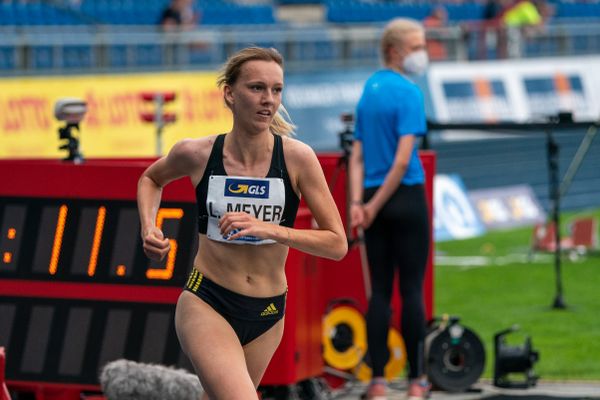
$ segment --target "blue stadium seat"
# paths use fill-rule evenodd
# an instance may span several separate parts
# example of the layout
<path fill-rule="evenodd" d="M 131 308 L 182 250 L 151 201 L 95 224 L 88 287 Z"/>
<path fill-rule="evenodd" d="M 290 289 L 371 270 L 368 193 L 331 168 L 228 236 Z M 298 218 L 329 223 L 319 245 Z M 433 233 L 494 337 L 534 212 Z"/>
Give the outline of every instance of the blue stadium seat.
<path fill-rule="evenodd" d="M 37 46 L 31 48 L 32 55 L 31 60 L 31 67 L 34 69 L 51 69 L 54 65 L 54 49 L 50 46 Z"/>
<path fill-rule="evenodd" d="M 576 2 L 572 3 L 568 2 L 560 2 L 556 4 L 556 18 L 600 18 L 600 1 L 594 2 Z"/>
<path fill-rule="evenodd" d="M 113 45 L 108 48 L 108 59 L 107 63 L 109 67 L 117 68 L 121 68 L 127 66 L 128 64 L 127 46 L 123 45 Z"/>
<path fill-rule="evenodd" d="M 64 68 L 72 69 L 90 68 L 94 66 L 94 61 L 93 54 L 91 46 L 64 46 L 62 49 L 62 62 Z"/>
<path fill-rule="evenodd" d="M 135 55 L 136 65 L 144 67 L 158 66 L 162 65 L 163 61 L 163 56 L 161 47 L 158 45 L 139 45 L 135 47 Z"/>
<path fill-rule="evenodd" d="M 243 6 L 230 3 L 212 3 L 209 5 L 205 5 L 201 7 L 202 20 L 202 24 L 209 25 L 259 24 L 270 24 L 275 23 L 274 12 L 273 7 L 269 6 Z"/>
<path fill-rule="evenodd" d="M 483 18 L 485 6 L 481 3 L 473 2 L 472 3 L 454 4 L 447 4 L 443 6 L 447 11 L 449 21 L 471 21 L 482 20 Z"/>
<path fill-rule="evenodd" d="M 13 7 L 11 3 L 0 3 L 0 25 L 13 25 L 15 22 L 15 12 Z"/>
<path fill-rule="evenodd" d="M 101 23 L 110 24 L 123 24 L 130 25 L 134 24 L 151 25 L 158 23 L 162 10 L 169 4 L 169 0 L 136 1 L 132 0 L 85 0 L 80 8 L 82 12 Z M 212 25 L 255 24 L 270 24 L 275 23 L 273 5 L 241 5 L 218 0 L 211 0 L 198 3 L 200 13 L 202 17 L 201 24 Z"/>
<path fill-rule="evenodd" d="M 187 62 L 192 65 L 200 65 L 210 63 L 216 63 L 220 62 L 220 58 L 216 57 L 218 54 L 217 50 L 214 45 L 204 45 L 200 43 L 196 44 L 191 42 L 188 46 L 189 53 L 189 58 Z"/>
<path fill-rule="evenodd" d="M 406 17 L 421 20 L 428 16 L 431 12 L 433 6 L 430 2 L 416 3 L 386 2 L 368 2 L 357 0 L 327 0 L 327 20 L 331 22 L 344 22 L 348 23 L 365 22 L 383 22 L 395 17 Z M 459 4 L 450 3 L 448 4 L 439 3 L 447 9 L 449 20 L 454 21 L 458 21 L 477 20 L 482 18 L 484 10 L 484 5 L 475 1 Z"/>
<path fill-rule="evenodd" d="M 322 4 L 326 2 L 325 0 L 277 0 L 277 3 L 281 5 L 288 5 L 307 4 Z"/>
<path fill-rule="evenodd" d="M 341 48 L 331 41 L 325 40 L 318 40 L 295 43 L 294 54 L 293 58 L 305 61 L 333 60 L 341 56 Z"/>
<path fill-rule="evenodd" d="M 327 3 L 327 20 L 331 22 L 343 22 L 347 23 L 370 22 L 378 22 L 385 21 L 395 17 L 406 17 L 420 20 L 426 17 L 430 13 L 431 7 L 429 4 L 408 4 L 385 2 L 366 2 L 355 0 L 329 0 Z"/>
<path fill-rule="evenodd" d="M 17 65 L 16 58 L 16 51 L 15 47 L 7 46 L 2 46 L 0 49 L 0 70 L 11 70 L 15 69 Z"/>

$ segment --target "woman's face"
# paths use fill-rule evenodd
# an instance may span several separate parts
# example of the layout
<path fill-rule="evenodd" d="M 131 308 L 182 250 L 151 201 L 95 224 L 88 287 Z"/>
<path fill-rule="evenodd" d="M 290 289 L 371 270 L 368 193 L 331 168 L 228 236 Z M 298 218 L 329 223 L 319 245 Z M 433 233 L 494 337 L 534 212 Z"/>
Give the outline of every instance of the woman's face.
<path fill-rule="evenodd" d="M 225 86 L 225 97 L 233 112 L 234 123 L 250 132 L 261 132 L 269 129 L 272 120 L 281 103 L 283 84 L 283 70 L 276 62 L 270 61 L 253 60 L 243 64 L 238 79 L 232 86 Z"/>
<path fill-rule="evenodd" d="M 398 46 L 398 50 L 401 56 L 402 60 L 412 53 L 418 51 L 426 49 L 426 42 L 425 35 L 424 31 L 420 30 L 416 30 L 407 33 L 404 38 L 403 42 Z"/>

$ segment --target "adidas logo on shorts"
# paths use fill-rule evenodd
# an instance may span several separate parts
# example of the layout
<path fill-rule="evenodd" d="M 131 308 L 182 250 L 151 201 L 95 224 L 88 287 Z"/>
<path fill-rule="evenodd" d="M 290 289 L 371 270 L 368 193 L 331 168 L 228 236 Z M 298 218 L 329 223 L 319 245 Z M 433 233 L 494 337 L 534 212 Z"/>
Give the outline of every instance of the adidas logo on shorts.
<path fill-rule="evenodd" d="M 260 315 L 261 316 L 265 316 L 278 314 L 279 312 L 279 311 L 272 302 Z"/>

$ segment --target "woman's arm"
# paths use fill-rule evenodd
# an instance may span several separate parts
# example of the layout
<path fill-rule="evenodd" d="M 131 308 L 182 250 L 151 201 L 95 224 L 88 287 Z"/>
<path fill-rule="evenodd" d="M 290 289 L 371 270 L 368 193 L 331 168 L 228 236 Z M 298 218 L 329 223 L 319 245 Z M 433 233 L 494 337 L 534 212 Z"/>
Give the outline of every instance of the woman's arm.
<path fill-rule="evenodd" d="M 155 260 L 162 260 L 168 253 L 170 249 L 169 239 L 165 238 L 162 231 L 156 225 L 156 218 L 161 200 L 162 190 L 169 182 L 182 177 L 188 175 L 192 167 L 192 153 L 191 142 L 186 140 L 176 143 L 167 156 L 160 158 L 146 169 L 138 181 L 137 196 L 138 209 L 141 223 L 141 233 L 145 255 Z"/>
<path fill-rule="evenodd" d="M 364 218 L 363 205 L 363 191 L 364 169 L 362 149 L 362 143 L 358 140 L 354 140 L 351 154 L 350 154 L 348 167 L 350 190 L 349 197 L 350 195 L 350 226 L 353 228 L 362 225 Z"/>
<path fill-rule="evenodd" d="M 296 168 L 298 188 L 310 210 L 317 224 L 317 229 L 293 229 L 282 227 L 276 240 L 310 254 L 338 260 L 346 256 L 348 245 L 346 236 L 339 212 L 330 191 L 317 156 L 310 147 L 298 141 L 294 141 L 293 151 L 290 152 L 293 157 L 293 164 Z"/>
<path fill-rule="evenodd" d="M 399 186 L 408 166 L 415 142 L 415 136 L 411 134 L 401 137 L 396 150 L 394 161 L 391 168 L 388 172 L 383 183 L 369 201 L 364 207 L 365 214 L 364 217 L 363 227 L 366 228 L 370 225 L 377 214 L 383 206 L 389 199 Z"/>

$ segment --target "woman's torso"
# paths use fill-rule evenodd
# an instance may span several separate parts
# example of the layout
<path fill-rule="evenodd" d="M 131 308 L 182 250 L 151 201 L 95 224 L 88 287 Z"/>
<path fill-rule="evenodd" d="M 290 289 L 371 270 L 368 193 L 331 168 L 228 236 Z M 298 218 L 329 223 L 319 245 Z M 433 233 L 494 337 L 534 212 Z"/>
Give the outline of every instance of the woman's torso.
<path fill-rule="evenodd" d="M 194 266 L 211 280 L 233 291 L 250 296 L 262 297 L 281 294 L 287 287 L 284 268 L 289 247 L 270 241 L 260 245 L 248 244 L 232 244 L 215 237 L 217 216 L 228 210 L 263 210 L 253 214 L 259 219 L 292 226 L 299 200 L 288 173 L 283 156 L 283 147 L 280 137 L 273 136 L 272 144 L 251 168 L 242 166 L 224 146 L 224 136 L 216 136 L 202 151 L 203 165 L 191 177 L 197 193 L 199 216 L 199 249 L 194 261 Z M 265 204 L 264 199 L 256 199 L 255 203 L 247 191 L 252 191 L 255 182 L 271 184 L 272 192 L 282 192 L 279 197 L 285 196 L 284 204 Z M 222 194 L 233 188 L 239 202 L 223 204 Z M 252 193 L 264 193 L 264 187 L 260 187 Z M 213 239 L 207 237 L 207 232 L 212 235 Z"/>

